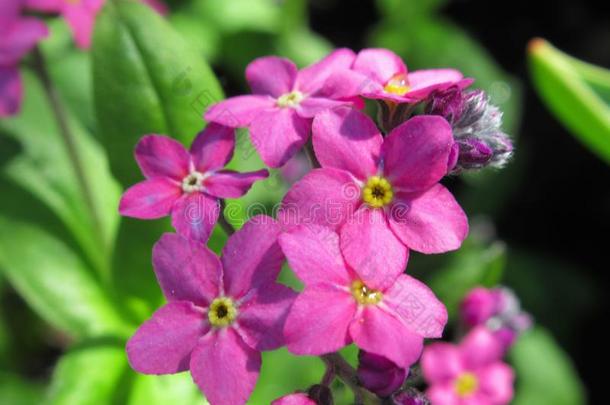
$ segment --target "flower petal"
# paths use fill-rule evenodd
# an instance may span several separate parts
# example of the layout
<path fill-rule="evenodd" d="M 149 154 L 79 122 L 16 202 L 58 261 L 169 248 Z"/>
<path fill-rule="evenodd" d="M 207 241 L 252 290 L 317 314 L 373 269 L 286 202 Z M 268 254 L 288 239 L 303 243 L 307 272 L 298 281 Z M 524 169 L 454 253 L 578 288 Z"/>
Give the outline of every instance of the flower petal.
<path fill-rule="evenodd" d="M 458 249 L 468 233 L 468 220 L 465 214 L 453 196 L 444 186 L 437 184 L 425 192 L 412 194 L 398 195 L 395 205 L 391 207 L 388 218 L 391 228 L 401 241 L 411 249 L 428 254 L 445 252 Z"/>
<path fill-rule="evenodd" d="M 281 284 L 273 283 L 261 287 L 256 290 L 254 296 L 242 305 L 240 305 L 238 322 L 240 335 L 247 344 L 254 349 L 264 351 L 277 349 L 285 344 L 284 340 L 283 331 L 288 311 L 298 294 L 291 289 Z"/>
<path fill-rule="evenodd" d="M 340 286 L 347 286 L 352 278 L 344 262 L 339 245 L 339 235 L 327 227 L 312 224 L 300 226 L 280 235 L 279 240 L 282 249 L 286 256 L 291 269 L 295 272 L 298 278 L 307 286 L 323 283 L 328 283 Z"/>
<path fill-rule="evenodd" d="M 341 48 L 334 51 L 319 61 L 299 71 L 297 75 L 295 87 L 304 93 L 314 95 L 323 88 L 325 82 L 331 74 L 341 69 L 350 69 L 356 56 L 354 52 L 347 48 Z"/>
<path fill-rule="evenodd" d="M 442 343 L 434 343 L 426 347 L 423 353 L 421 361 L 422 369 L 425 378 L 428 383 L 432 385 L 443 382 L 453 380 L 463 371 L 464 367 L 459 349 L 453 344 L 441 342 Z"/>
<path fill-rule="evenodd" d="M 222 268 L 219 258 L 205 246 L 198 242 L 186 239 L 176 234 L 165 233 L 153 247 L 153 265 L 156 276 L 166 298 L 169 302 L 179 300 L 192 302 L 202 307 L 208 306 L 214 298 L 218 296 L 222 288 Z"/>
<path fill-rule="evenodd" d="M 447 172 L 447 163 L 454 142 L 450 125 L 445 119 L 439 116 L 427 116 L 423 115 L 414 117 L 397 127 L 387 136 L 383 145 L 384 173 L 394 187 L 407 192 L 424 190 L 439 182 Z"/>
<path fill-rule="evenodd" d="M 385 357 L 393 362 L 400 367 L 407 368 L 417 361 L 422 351 L 423 345 L 423 338 L 408 330 L 404 325 L 391 315 L 380 308 L 373 305 L 363 306 L 360 312 L 350 325 L 349 330 L 351 336 L 357 346 L 366 351 Z"/>
<path fill-rule="evenodd" d="M 246 404 L 256 384 L 262 363 L 260 352 L 250 348 L 232 328 L 224 328 L 208 334 L 200 340 L 191 357 L 190 369 L 193 379 L 202 391 L 211 404 L 218 405 L 237 405 Z"/>
<path fill-rule="evenodd" d="M 379 83 L 366 75 L 352 70 L 343 69 L 336 71 L 329 76 L 324 85 L 323 89 L 319 92 L 318 97 L 322 96 L 334 99 L 343 99 L 371 93 L 383 93 L 383 86 Z"/>
<path fill-rule="evenodd" d="M 426 395 L 431 402 L 431 404 L 446 405 L 463 405 L 462 402 L 455 391 L 453 382 L 447 382 L 440 384 L 436 384 L 432 386 L 426 391 Z"/>
<path fill-rule="evenodd" d="M 171 179 L 164 177 L 156 177 L 138 183 L 128 189 L 123 195 L 120 201 L 119 208 L 119 213 L 124 216 L 142 219 L 154 219 L 163 217 L 169 215 L 175 202 L 180 198 L 182 191 L 178 185 Z"/>
<path fill-rule="evenodd" d="M 359 52 L 354 62 L 353 69 L 370 77 L 370 78 L 383 85 L 393 77 L 398 74 L 403 74 L 407 73 L 407 69 L 404 63 L 400 57 L 394 53 L 386 49 L 374 48 L 368 48 Z"/>
<path fill-rule="evenodd" d="M 344 101 L 334 100 L 329 98 L 317 97 L 308 97 L 299 104 L 296 109 L 299 115 L 304 118 L 312 118 L 318 114 L 324 111 L 346 105 L 351 103 L 348 101 Z"/>
<path fill-rule="evenodd" d="M 492 332 L 482 325 L 471 330 L 461 342 L 459 347 L 466 368 L 473 370 L 480 368 L 501 360 L 504 353 L 503 349 L 499 341 L 495 337 Z"/>
<path fill-rule="evenodd" d="M 306 286 L 304 290 L 296 299 L 289 313 L 284 331 L 288 350 L 294 354 L 309 355 L 319 355 L 336 351 L 351 343 L 348 333 L 348 328 L 353 319 L 356 309 L 356 302 L 349 292 L 341 290 L 330 285 L 319 284 L 310 287 Z"/>
<path fill-rule="evenodd" d="M 433 91 L 439 89 L 443 89 L 460 82 L 463 78 L 462 73 L 454 69 L 431 69 L 427 70 L 419 70 L 408 73 L 408 83 L 411 90 L 404 96 L 410 98 L 424 99 Z"/>
<path fill-rule="evenodd" d="M 225 285 L 225 290 L 227 294 L 235 298 L 240 298 L 250 290 L 274 282 L 280 272 L 284 256 L 277 240 L 281 230 L 280 226 L 275 219 L 263 215 L 259 215 L 252 218 L 239 230 L 228 239 L 222 251 L 221 260 L 223 264 Z"/>
<path fill-rule="evenodd" d="M 223 168 L 232 158 L 235 145 L 235 130 L 231 128 L 215 123 L 209 123 L 203 131 L 198 134 L 191 146 L 190 151 L 195 169 L 202 173 L 212 170 L 217 170 Z"/>
<path fill-rule="evenodd" d="M 314 120 L 312 129 L 313 135 L 313 143 L 316 155 L 323 168 L 334 168 L 346 170 L 359 179 L 364 180 L 377 172 L 383 138 L 373 121 L 365 114 L 349 108 L 340 108 L 333 110 L 328 110 L 317 115 Z"/>
<path fill-rule="evenodd" d="M 168 177 L 181 182 L 184 177 L 189 173 L 190 155 L 181 143 L 169 137 L 160 135 L 146 135 L 140 139 L 135 149 L 135 157 L 144 175 L 149 178 L 158 177 Z"/>
<path fill-rule="evenodd" d="M 6 117 L 17 114 L 20 109 L 22 100 L 23 90 L 21 76 L 17 67 L 4 67 L 0 66 L 0 117 Z"/>
<path fill-rule="evenodd" d="M 276 98 L 291 91 L 293 88 L 297 74 L 297 68 L 295 64 L 288 59 L 274 56 L 256 58 L 246 67 L 246 78 L 254 94 L 259 94 L 270 95 Z"/>
<path fill-rule="evenodd" d="M 172 226 L 176 229 L 177 233 L 185 238 L 197 241 L 203 243 L 207 242 L 209 236 L 217 221 L 220 210 L 218 200 L 204 193 L 194 193 L 190 194 L 185 194 L 177 200 L 172 209 Z"/>
<path fill-rule="evenodd" d="M 171 374 L 188 370 L 191 353 L 198 341 L 206 332 L 209 328 L 205 321 L 205 315 L 190 302 L 176 301 L 167 304 L 155 312 L 150 319 L 140 326 L 136 332 L 127 343 L 126 349 L 129 362 L 133 369 L 143 374 Z"/>
<path fill-rule="evenodd" d="M 36 18 L 24 17 L 18 17 L 17 19 L 8 22 L 10 28 L 6 31 L 4 27 L 0 28 L 2 32 L 0 55 L 0 66 L 6 67 L 18 64 L 21 58 L 23 58 L 37 43 L 48 35 L 48 29 L 44 23 Z"/>
<path fill-rule="evenodd" d="M 254 172 L 248 172 L 242 173 L 229 170 L 218 171 L 213 174 L 204 181 L 204 186 L 207 192 L 212 195 L 219 198 L 238 198 L 246 194 L 251 187 L 256 181 L 265 179 L 269 176 L 269 172 L 265 168 Z"/>
<path fill-rule="evenodd" d="M 406 267 L 408 256 L 408 250 L 389 228 L 385 214 L 382 209 L 372 209 L 363 205 L 341 228 L 341 249 L 346 261 L 356 272 L 361 280 L 370 288 L 384 290 L 395 282 L 396 278 L 403 273 Z"/>
<path fill-rule="evenodd" d="M 404 274 L 401 274 L 384 294 L 384 302 L 404 325 L 413 332 L 423 337 L 441 337 L 448 318 L 446 307 L 435 295 L 429 287 L 414 278 Z"/>
<path fill-rule="evenodd" d="M 360 188 L 354 181 L 353 177 L 346 171 L 328 168 L 312 170 L 292 186 L 285 196 L 278 214 L 278 220 L 287 228 L 304 224 L 317 224 L 326 226 L 336 230 L 360 205 Z"/>
<path fill-rule="evenodd" d="M 498 362 L 486 367 L 477 373 L 480 381 L 480 390 L 487 398 L 491 403 L 498 404 L 508 404 L 511 400 L 513 396 L 514 371 L 506 364 Z"/>
<path fill-rule="evenodd" d="M 217 123 L 232 128 L 245 127 L 249 125 L 260 112 L 275 107 L 275 100 L 269 96 L 251 95 L 232 97 L 211 106 L 205 114 L 205 120 Z"/>
<path fill-rule="evenodd" d="M 309 398 L 307 394 L 303 393 L 297 393 L 299 392 L 283 396 L 271 402 L 271 405 L 317 405 L 317 402 Z"/>
<path fill-rule="evenodd" d="M 76 44 L 80 49 L 89 49 L 91 45 L 92 32 L 97 14 L 104 2 L 103 0 L 94 0 L 85 5 L 81 4 L 68 4 L 63 8 L 62 13 L 73 33 Z"/>

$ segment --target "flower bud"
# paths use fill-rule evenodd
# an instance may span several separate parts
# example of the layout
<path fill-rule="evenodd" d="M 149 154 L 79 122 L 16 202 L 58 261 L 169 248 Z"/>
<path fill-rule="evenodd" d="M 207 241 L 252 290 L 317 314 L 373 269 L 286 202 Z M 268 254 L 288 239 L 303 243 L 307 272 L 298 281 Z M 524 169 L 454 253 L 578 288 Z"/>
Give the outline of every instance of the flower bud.
<path fill-rule="evenodd" d="M 409 389 L 402 390 L 396 393 L 392 397 L 392 403 L 395 405 L 430 405 L 430 402 L 423 393 L 420 392 L 413 388 L 407 388 Z"/>
<path fill-rule="evenodd" d="M 359 354 L 359 363 L 357 371 L 357 375 L 362 385 L 369 390 L 382 397 L 388 396 L 401 387 L 405 380 L 407 375 L 407 370 L 399 367 L 391 361 L 381 356 L 361 350 Z"/>

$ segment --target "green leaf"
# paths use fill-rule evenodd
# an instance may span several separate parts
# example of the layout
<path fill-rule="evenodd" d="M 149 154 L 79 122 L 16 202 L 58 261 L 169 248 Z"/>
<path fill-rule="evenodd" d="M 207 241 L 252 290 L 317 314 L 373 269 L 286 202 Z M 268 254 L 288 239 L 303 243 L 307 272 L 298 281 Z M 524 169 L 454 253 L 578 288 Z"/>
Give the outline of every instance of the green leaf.
<path fill-rule="evenodd" d="M 42 403 L 43 398 L 43 388 L 38 384 L 32 383 L 10 373 L 0 372 L 0 402 L 4 404 L 17 405 L 29 405 Z"/>
<path fill-rule="evenodd" d="M 3 170 L 5 175 L 17 185 L 32 194 L 43 202 L 61 219 L 80 245 L 97 270 L 101 272 L 107 271 L 109 261 L 119 219 L 116 210 L 119 193 L 118 185 L 110 174 L 107 161 L 103 151 L 81 124 L 68 113 L 69 125 L 76 142 L 76 146 L 85 170 L 84 176 L 90 185 L 96 213 L 101 229 L 97 229 L 93 216 L 84 197 L 55 118 L 39 81 L 35 76 L 24 70 L 25 95 L 21 114 L 13 118 L 1 120 L 0 129 L 11 137 L 21 148 L 20 153 L 8 163 Z"/>
<path fill-rule="evenodd" d="M 150 133 L 158 133 L 171 136 L 188 145 L 204 125 L 202 115 L 207 106 L 222 98 L 222 91 L 211 69 L 200 56 L 163 18 L 146 6 L 134 1 L 107 2 L 96 21 L 93 43 L 93 80 L 95 109 L 100 128 L 101 139 L 109 154 L 113 172 L 124 186 L 140 180 L 140 172 L 133 158 L 133 148 L 141 136 Z"/>
<path fill-rule="evenodd" d="M 555 48 L 547 42 L 541 39 L 533 39 L 528 48 L 528 58 L 531 76 L 536 89 L 547 106 L 559 121 L 582 142 L 602 159 L 610 164 L 610 108 L 589 84 L 593 81 L 607 92 L 610 85 L 607 73 L 575 60 Z"/>
<path fill-rule="evenodd" d="M 126 334 L 132 329 L 126 327 L 107 296 L 77 255 L 62 242 L 39 228 L 0 216 L 0 267 L 13 286 L 35 311 L 53 326 L 77 338 L 109 332 Z"/>
<path fill-rule="evenodd" d="M 501 242 L 495 242 L 487 246 L 472 236 L 464 242 L 461 249 L 456 252 L 448 254 L 449 264 L 432 275 L 429 285 L 439 298 L 447 307 L 450 318 L 456 314 L 460 302 L 471 289 L 477 286 L 491 287 L 497 284 L 501 279 L 506 259 L 505 245 Z"/>
<path fill-rule="evenodd" d="M 49 392 L 48 404 L 53 405 L 92 405 L 122 403 L 115 398 L 120 394 L 120 380 L 128 371 L 128 365 L 123 345 L 117 342 L 100 340 L 101 341 L 89 341 L 72 349 L 61 358 L 54 372 Z"/>
<path fill-rule="evenodd" d="M 196 405 L 203 405 L 208 403 L 204 398 L 193 381 L 189 372 L 184 372 L 179 374 L 158 376 L 154 375 L 137 375 L 134 382 L 129 395 L 128 405 L 164 405 L 172 403 Z"/>
<path fill-rule="evenodd" d="M 512 404 L 517 405 L 543 404 L 562 405 L 577 405 L 586 403 L 584 388 L 576 371 L 570 359 L 557 344 L 549 333 L 541 328 L 537 327 L 521 336 L 511 350 L 509 356 L 515 370 L 517 378 L 516 395 Z"/>

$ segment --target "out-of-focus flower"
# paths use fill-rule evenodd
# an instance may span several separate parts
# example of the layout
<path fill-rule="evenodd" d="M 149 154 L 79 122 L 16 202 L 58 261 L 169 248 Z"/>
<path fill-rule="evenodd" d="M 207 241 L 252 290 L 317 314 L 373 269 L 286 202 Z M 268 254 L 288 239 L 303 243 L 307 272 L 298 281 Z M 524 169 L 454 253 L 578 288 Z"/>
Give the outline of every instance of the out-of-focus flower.
<path fill-rule="evenodd" d="M 175 234 L 165 234 L 153 248 L 153 263 L 156 276 L 168 303 L 155 312 L 137 331 L 127 344 L 126 349 L 130 365 L 137 371 L 146 374 L 171 374 L 189 370 L 194 380 L 212 405 L 237 405 L 246 403 L 256 383 L 261 366 L 261 351 L 276 349 L 284 344 L 282 329 L 286 312 L 297 293 L 275 281 L 281 269 L 283 256 L 277 242 L 280 226 L 270 217 L 259 216 L 252 219 L 228 239 L 220 259 L 206 247 L 197 242 L 187 240 Z"/>
<path fill-rule="evenodd" d="M 0 117 L 5 117 L 17 114 L 19 112 L 23 95 L 23 88 L 21 75 L 19 71 L 19 62 L 37 43 L 48 35 L 47 27 L 42 22 L 35 18 L 22 16 L 22 11 L 24 4 L 24 0 L 3 0 L 0 4 Z"/>
<path fill-rule="evenodd" d="M 142 138 L 136 146 L 135 157 L 143 173 L 147 179 L 129 188 L 122 196 L 119 208 L 121 215 L 142 219 L 154 219 L 171 215 L 174 228 L 184 237 L 202 242 L 206 242 L 219 216 L 219 198 L 237 198 L 245 194 L 255 181 L 268 177 L 267 169 L 242 173 L 222 169 L 232 158 L 235 144 L 234 130 L 217 124 L 210 124 L 196 137 L 189 152 L 177 141 L 168 137 L 157 135 L 148 135 Z"/>
<path fill-rule="evenodd" d="M 453 141 L 450 127 L 445 119 L 435 116 L 417 116 L 397 127 L 384 139 L 371 119 L 358 111 L 346 107 L 320 113 L 315 119 L 313 125 L 313 143 L 316 155 L 322 167 L 312 171 L 292 186 L 284 198 L 277 216 L 286 227 L 312 223 L 328 226 L 339 231 L 341 235 L 341 247 L 347 263 L 355 269 L 365 265 L 372 272 L 379 271 L 381 275 L 388 269 L 405 270 L 409 248 L 424 253 L 441 253 L 459 248 L 468 233 L 467 217 L 450 192 L 438 182 L 445 176 Z"/>
<path fill-rule="evenodd" d="M 435 343 L 427 347 L 422 356 L 422 370 L 425 378 L 429 384 L 427 395 L 433 405 L 450 405 L 468 403 L 483 405 L 499 405 L 508 404 L 512 398 L 514 375 L 513 370 L 506 364 L 501 361 L 503 350 L 497 339 L 485 327 L 477 327 L 470 332 L 458 346 L 447 343 Z"/>
<path fill-rule="evenodd" d="M 509 348 L 520 334 L 531 326 L 532 321 L 530 315 L 522 311 L 519 301 L 512 290 L 504 287 L 491 289 L 487 289 L 482 287 L 477 287 L 470 292 L 463 300 L 460 307 L 461 316 L 464 322 L 467 326 L 472 327 L 483 325 L 492 331 L 502 344 L 504 348 Z"/>
<path fill-rule="evenodd" d="M 342 76 L 348 73 L 356 55 L 350 49 L 338 49 L 320 61 L 299 71 L 294 63 L 287 59 L 273 56 L 256 59 L 248 65 L 245 76 L 254 94 L 233 97 L 212 106 L 205 115 L 206 120 L 219 123 L 231 127 L 248 127 L 252 142 L 265 164 L 271 167 L 281 167 L 307 142 L 311 128 L 312 118 L 320 112 L 338 106 L 351 104 L 350 98 L 357 96 L 343 83 Z"/>
<path fill-rule="evenodd" d="M 408 370 L 397 366 L 396 364 L 384 357 L 361 350 L 359 354 L 359 360 L 357 372 L 358 379 L 364 387 L 382 397 L 386 397 L 390 395 L 395 391 L 402 386 L 408 374 Z"/>
<path fill-rule="evenodd" d="M 406 66 L 399 56 L 386 49 L 369 48 L 359 52 L 353 64 L 353 73 L 346 77 L 345 81 L 350 83 L 351 88 L 357 88 L 360 95 L 367 98 L 385 100 L 395 103 L 416 103 L 425 99 L 434 91 L 446 89 L 452 86 L 464 88 L 470 85 L 474 80 L 463 77 L 462 73 L 454 69 L 433 69 L 408 72 Z"/>
<path fill-rule="evenodd" d="M 279 236 L 279 241 L 292 269 L 305 286 L 290 310 L 284 328 L 288 350 L 295 354 L 310 355 L 319 355 L 336 351 L 353 342 L 362 350 L 385 357 L 400 367 L 407 368 L 420 357 L 424 337 L 440 337 L 447 320 L 447 313 L 444 306 L 426 285 L 403 273 L 403 269 L 387 269 L 383 272 L 371 270 L 365 263 L 353 267 L 344 261 L 340 248 L 339 235 L 327 227 L 315 225 L 303 225 Z"/>
<path fill-rule="evenodd" d="M 90 49 L 92 33 L 96 17 L 106 0 L 24 0 L 29 8 L 36 11 L 61 14 L 66 21 L 72 31 L 75 42 L 80 49 Z M 167 6 L 160 0 L 142 0 L 143 3 L 147 4 L 159 13 L 163 15 L 167 13 Z"/>
<path fill-rule="evenodd" d="M 464 91 L 456 85 L 443 91 L 437 91 L 432 94 L 425 108 L 425 113 L 443 116 L 450 122 L 457 147 L 456 159 L 448 165 L 449 172 L 458 173 L 464 170 L 479 169 L 489 166 L 499 168 L 503 167 L 512 156 L 513 146 L 509 136 L 501 131 L 502 121 L 502 113 L 497 107 L 490 103 L 489 97 L 482 90 Z"/>

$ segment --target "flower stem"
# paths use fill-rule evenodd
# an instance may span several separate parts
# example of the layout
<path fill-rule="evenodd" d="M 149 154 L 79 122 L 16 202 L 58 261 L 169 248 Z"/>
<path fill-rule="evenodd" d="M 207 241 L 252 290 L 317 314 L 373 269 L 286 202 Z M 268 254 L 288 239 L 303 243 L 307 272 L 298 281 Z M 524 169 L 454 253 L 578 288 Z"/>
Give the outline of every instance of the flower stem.
<path fill-rule="evenodd" d="M 331 353 L 320 356 L 326 365 L 327 367 L 327 374 L 329 369 L 354 393 L 355 401 L 355 405 L 379 405 L 383 402 L 378 397 L 363 387 L 359 385 L 355 369 L 338 353 Z"/>
<path fill-rule="evenodd" d="M 231 236 L 234 232 L 235 234 L 235 229 L 227 219 L 225 215 L 225 213 L 226 203 L 224 199 L 220 199 L 220 213 L 218 221 L 224 231 L 227 235 L 227 236 Z"/>
<path fill-rule="evenodd" d="M 69 126 L 68 119 L 57 92 L 51 80 L 49 75 L 45 58 L 39 47 L 37 45 L 32 52 L 33 58 L 33 67 L 40 79 L 56 120 L 59 127 L 59 132 L 65 145 L 68 156 L 73 168 L 75 176 L 87 207 L 88 208 L 94 229 L 94 233 L 99 237 L 102 246 L 104 246 L 103 230 L 100 217 L 95 204 L 91 187 L 86 179 L 84 167 L 78 148 L 78 143 L 74 135 Z"/>
<path fill-rule="evenodd" d="M 311 136 L 304 146 L 304 150 L 309 162 L 312 169 L 320 168 L 321 167 L 319 161 L 318 161 L 314 151 Z"/>

